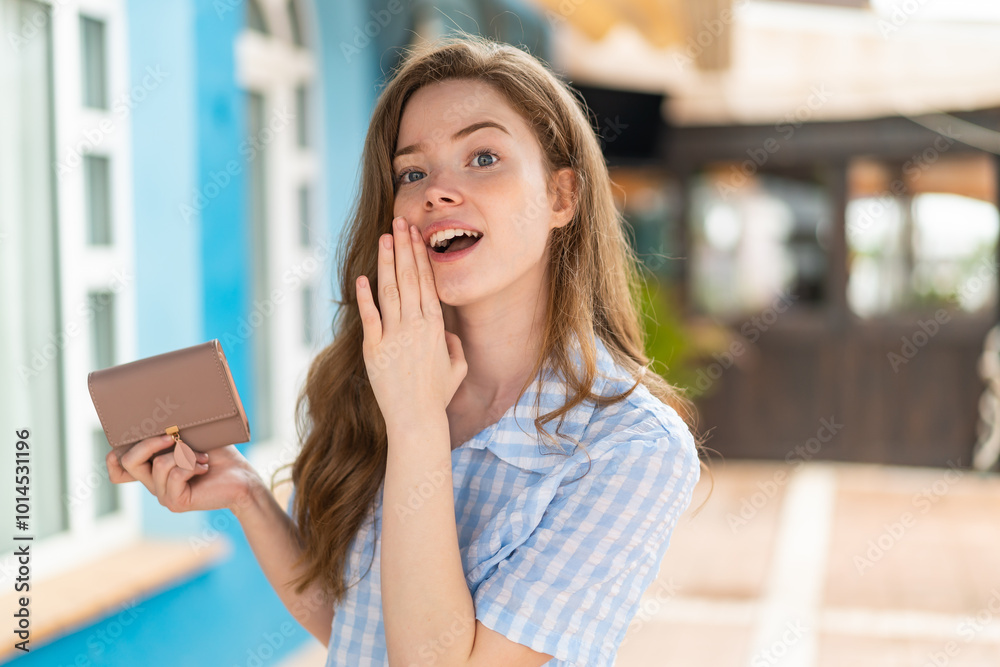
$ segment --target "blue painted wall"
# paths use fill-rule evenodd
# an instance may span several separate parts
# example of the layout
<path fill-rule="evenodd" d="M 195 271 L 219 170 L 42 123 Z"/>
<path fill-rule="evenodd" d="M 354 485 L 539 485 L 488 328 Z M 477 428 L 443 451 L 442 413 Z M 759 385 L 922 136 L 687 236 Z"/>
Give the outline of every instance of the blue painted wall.
<path fill-rule="evenodd" d="M 197 251 L 200 245 L 200 228 L 197 216 L 189 216 L 184 206 L 191 207 L 197 180 L 196 102 L 191 80 L 197 68 L 193 28 L 193 9 L 189 2 L 155 3 L 130 0 L 127 9 L 130 83 L 133 91 L 148 88 L 142 82 L 163 79 L 132 107 L 132 154 L 133 222 L 135 245 L 138 358 L 146 357 L 202 342 L 202 263 Z M 143 522 L 151 535 L 187 534 L 199 528 L 202 520 L 198 516 L 166 513 L 151 494 L 142 493 Z"/>
<path fill-rule="evenodd" d="M 191 199 L 196 183 L 195 100 L 191 82 L 195 70 L 192 8 L 188 2 L 151 3 L 140 0 L 128 0 L 129 74 L 132 86 L 140 85 L 148 69 L 163 75 L 163 80 L 132 108 L 133 213 L 135 234 L 138 343 L 137 356 L 144 357 L 196 343 L 203 329 L 201 262 L 195 250 L 199 247 L 199 228 L 197 218 L 187 222 L 181 215 L 181 205 Z"/>
<path fill-rule="evenodd" d="M 163 78 L 132 111 L 133 176 L 138 332 L 138 356 L 143 357 L 233 334 L 251 313 L 250 224 L 247 207 L 248 162 L 239 145 L 247 138 L 246 97 L 235 80 L 234 39 L 244 23 L 245 0 L 127 0 L 130 79 L 134 87 L 153 71 Z M 173 514 L 143 491 L 143 529 L 148 536 L 189 539 L 192 549 L 220 536 L 234 547 L 224 561 L 164 591 L 154 592 L 17 659 L 17 665 L 54 667 L 111 665 L 176 666 L 273 665 L 312 637 L 290 615 L 267 581 L 234 516 L 227 510 Z M 365 0 L 318 0 L 303 13 L 320 61 L 320 121 L 312 128 L 320 134 L 322 176 L 319 209 L 325 232 L 319 240 L 325 263 L 318 299 L 329 307 L 321 315 L 323 341 L 329 341 L 336 273 L 334 253 L 358 187 L 360 158 L 377 87 L 394 59 L 383 43 L 397 44 L 410 26 L 406 11 L 395 16 L 383 27 Z M 240 345 L 223 345 L 244 404 L 256 403 L 250 338 Z M 244 454 L 253 442 L 239 445 Z M 364 38 L 374 30 L 379 39 Z"/>
<path fill-rule="evenodd" d="M 256 404 L 255 386 L 252 374 L 252 340 L 239 332 L 240 322 L 249 314 L 252 291 L 250 256 L 250 228 L 247 207 L 248 162 L 239 147 L 247 140 L 246 95 L 238 86 L 236 79 L 234 39 L 244 26 L 245 2 L 232 0 L 195 0 L 195 39 L 198 65 L 193 80 L 196 95 L 197 141 L 197 184 L 201 237 L 203 340 L 220 339 L 243 403 L 247 408 L 252 434 L 254 430 L 252 406 Z M 237 447 L 245 453 L 247 443 Z"/>
<path fill-rule="evenodd" d="M 313 4 L 322 32 L 319 36 L 321 53 L 323 122 L 324 161 L 323 168 L 325 203 L 325 217 L 328 224 L 327 242 L 329 247 L 321 295 L 322 303 L 329 304 L 331 298 L 340 298 L 333 261 L 336 245 L 347 218 L 359 181 L 359 171 L 364 139 L 377 94 L 375 82 L 379 76 L 377 44 L 371 42 L 356 51 L 355 43 L 359 30 L 372 18 L 367 12 L 368 3 L 363 0 L 335 3 L 321 0 Z M 323 316 L 325 341 L 330 339 L 329 325 L 334 313 L 332 306 Z"/>
<path fill-rule="evenodd" d="M 146 66 L 159 67 L 167 76 L 132 115 L 139 356 L 146 356 L 224 336 L 250 313 L 249 222 L 246 207 L 247 164 L 238 147 L 246 136 L 245 99 L 235 82 L 233 39 L 243 22 L 244 3 L 239 0 L 128 0 L 129 68 L 133 86 L 147 74 Z M 187 536 L 198 549 L 198 540 L 224 536 L 233 545 L 232 555 L 217 566 L 163 592 L 156 592 L 17 659 L 17 665 L 73 666 L 108 665 L 177 666 L 272 665 L 312 637 L 289 614 L 262 573 L 237 521 L 228 510 L 172 514 L 143 492 L 144 529 L 149 536 Z M 367 7 L 364 0 L 316 3 L 312 30 L 318 30 L 321 76 L 322 206 L 329 252 L 322 287 L 330 291 L 334 250 L 354 195 L 362 145 L 375 95 L 377 47 L 369 46 L 348 60 L 341 45 L 353 41 L 356 27 L 365 24 Z M 251 345 L 224 348 L 243 401 L 254 403 Z M 240 170 L 227 169 L 228 161 L 239 160 Z M 326 330 L 334 312 L 322 314 Z"/>

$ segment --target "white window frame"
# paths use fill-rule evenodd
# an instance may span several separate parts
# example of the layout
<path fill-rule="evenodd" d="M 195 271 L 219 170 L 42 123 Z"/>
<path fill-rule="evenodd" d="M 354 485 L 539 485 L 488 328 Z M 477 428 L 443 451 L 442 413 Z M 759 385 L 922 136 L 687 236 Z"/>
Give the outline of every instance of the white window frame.
<path fill-rule="evenodd" d="M 54 152 L 53 173 L 60 298 L 62 377 L 66 442 L 59 442 L 65 460 L 68 487 L 62 490 L 68 510 L 68 530 L 32 543 L 33 570 L 38 581 L 45 580 L 88 563 L 141 537 L 141 498 L 136 484 L 117 485 L 120 511 L 97 518 L 94 486 L 102 476 L 107 484 L 107 468 L 93 458 L 92 433 L 102 429 L 85 381 L 92 368 L 91 320 L 86 313 L 88 294 L 96 290 L 114 292 L 114 365 L 136 357 L 135 262 L 133 252 L 131 125 L 129 114 L 114 114 L 115 102 L 129 93 L 126 8 L 124 0 L 80 0 L 72 4 L 61 0 L 37 0 L 50 7 Z M 110 206 L 112 244 L 94 247 L 87 242 L 86 200 L 83 158 L 89 153 L 109 158 Z M 81 15 L 104 22 L 107 109 L 85 108 L 82 96 Z"/>
<path fill-rule="evenodd" d="M 285 0 L 257 0 L 269 34 L 244 29 L 235 40 L 237 81 L 244 90 L 264 96 L 264 124 L 286 110 L 296 115 L 296 90 L 301 84 L 306 86 L 307 147 L 299 147 L 295 118 L 267 146 L 266 197 L 268 294 L 281 293 L 280 303 L 272 303 L 270 365 L 267 374 L 271 379 L 271 437 L 254 441 L 247 457 L 268 483 L 275 468 L 293 461 L 299 450 L 294 411 L 295 403 L 312 360 L 324 344 L 323 327 L 318 324 L 326 311 L 318 308 L 329 248 L 325 228 L 321 224 L 324 206 L 319 187 L 322 141 L 318 99 L 321 93 L 317 60 L 317 18 L 312 3 L 296 1 L 303 47 L 294 44 Z M 309 186 L 310 247 L 303 247 L 299 240 L 299 188 Z M 307 346 L 303 338 L 303 290 L 311 287 L 313 343 Z"/>

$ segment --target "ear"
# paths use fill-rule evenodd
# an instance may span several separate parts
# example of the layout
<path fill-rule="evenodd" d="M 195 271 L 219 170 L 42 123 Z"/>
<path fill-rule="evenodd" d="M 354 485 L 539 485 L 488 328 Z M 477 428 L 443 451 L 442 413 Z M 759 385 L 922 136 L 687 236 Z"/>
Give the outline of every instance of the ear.
<path fill-rule="evenodd" d="M 565 226 L 572 220 L 576 212 L 577 192 L 577 184 L 575 171 L 569 167 L 565 167 L 556 171 L 553 175 L 552 180 L 555 186 L 555 202 L 553 206 L 553 213 L 552 228 Z"/>

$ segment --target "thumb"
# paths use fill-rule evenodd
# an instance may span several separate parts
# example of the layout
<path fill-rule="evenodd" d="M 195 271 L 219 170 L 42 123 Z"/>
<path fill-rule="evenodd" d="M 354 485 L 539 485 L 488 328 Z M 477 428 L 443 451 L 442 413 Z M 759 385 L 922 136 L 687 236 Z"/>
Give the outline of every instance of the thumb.
<path fill-rule="evenodd" d="M 451 361 L 454 366 L 457 363 L 465 364 L 465 357 L 460 338 L 455 334 L 451 332 L 445 331 L 446 344 Z"/>
<path fill-rule="evenodd" d="M 453 386 L 449 388 L 449 395 L 445 404 L 450 404 L 454 396 L 469 370 L 460 339 L 456 334 L 445 331 L 445 339 L 446 345 L 450 359 L 450 370 L 451 382 Z"/>

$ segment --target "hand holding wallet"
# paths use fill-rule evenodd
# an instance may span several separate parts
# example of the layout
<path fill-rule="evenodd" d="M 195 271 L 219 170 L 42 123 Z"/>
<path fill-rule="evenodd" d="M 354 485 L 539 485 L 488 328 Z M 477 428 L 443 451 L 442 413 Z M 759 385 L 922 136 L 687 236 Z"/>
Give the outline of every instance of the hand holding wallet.
<path fill-rule="evenodd" d="M 90 372 L 87 378 L 90 394 L 109 444 L 113 447 L 130 446 L 143 439 L 164 434 L 172 435 L 175 441 L 174 458 L 178 466 L 188 470 L 195 468 L 195 451 L 202 452 L 250 440 L 249 424 L 218 338 L 197 345 Z"/>

